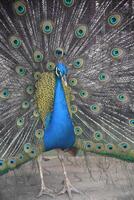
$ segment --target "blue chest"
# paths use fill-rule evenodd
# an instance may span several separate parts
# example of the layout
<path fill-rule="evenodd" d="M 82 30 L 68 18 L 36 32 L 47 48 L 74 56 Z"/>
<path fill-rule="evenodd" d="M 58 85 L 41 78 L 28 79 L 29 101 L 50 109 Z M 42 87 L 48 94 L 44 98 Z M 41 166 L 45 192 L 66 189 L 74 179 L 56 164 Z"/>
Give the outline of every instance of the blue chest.
<path fill-rule="evenodd" d="M 75 138 L 74 129 L 70 115 L 68 108 L 62 83 L 61 79 L 57 78 L 56 79 L 56 83 L 54 100 L 53 113 L 52 111 L 51 117 L 48 123 L 47 127 L 44 131 L 44 141 L 45 149 L 46 151 L 59 148 L 62 149 L 66 149 L 72 147 L 75 141 Z"/>

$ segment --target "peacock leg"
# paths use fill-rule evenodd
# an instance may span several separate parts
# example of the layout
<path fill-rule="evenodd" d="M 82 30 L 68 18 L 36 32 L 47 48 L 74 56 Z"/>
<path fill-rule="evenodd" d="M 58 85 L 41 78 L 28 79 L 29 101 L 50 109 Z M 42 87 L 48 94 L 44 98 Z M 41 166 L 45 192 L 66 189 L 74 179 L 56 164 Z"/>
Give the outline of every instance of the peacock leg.
<path fill-rule="evenodd" d="M 41 163 L 42 159 L 42 155 L 41 157 L 40 155 L 37 161 L 40 174 L 41 184 L 41 189 L 37 197 L 39 198 L 40 197 L 43 195 L 47 195 L 53 197 L 55 196 L 52 194 L 53 192 L 54 191 L 46 187 L 44 182 L 43 175 L 43 171 Z"/>
<path fill-rule="evenodd" d="M 72 200 L 72 192 L 74 192 L 80 194 L 82 193 L 76 189 L 71 183 L 67 175 L 67 173 L 64 162 L 64 153 L 63 153 L 60 151 L 58 151 L 58 157 L 61 163 L 63 169 L 64 175 L 64 185 L 62 189 L 58 194 L 59 195 L 63 195 L 61 194 L 67 193 L 69 195 L 69 199 Z"/>

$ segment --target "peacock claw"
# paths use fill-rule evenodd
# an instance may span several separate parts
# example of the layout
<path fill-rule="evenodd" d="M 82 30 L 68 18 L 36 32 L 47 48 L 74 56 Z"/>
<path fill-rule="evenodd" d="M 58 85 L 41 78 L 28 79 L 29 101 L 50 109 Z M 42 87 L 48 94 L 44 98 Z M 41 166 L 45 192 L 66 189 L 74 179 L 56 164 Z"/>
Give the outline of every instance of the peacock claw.
<path fill-rule="evenodd" d="M 64 182 L 64 184 L 63 188 L 60 192 L 59 191 L 57 195 L 61 195 L 67 193 L 69 197 L 69 200 L 72 200 L 73 199 L 72 194 L 72 192 L 79 194 L 81 194 L 81 192 L 79 191 L 73 186 L 68 178 L 66 178 Z"/>
<path fill-rule="evenodd" d="M 46 187 L 45 187 L 43 188 L 42 188 L 37 197 L 38 198 L 39 198 L 44 195 L 47 195 L 54 198 L 55 196 L 56 195 L 52 194 L 53 192 L 54 191 Z"/>

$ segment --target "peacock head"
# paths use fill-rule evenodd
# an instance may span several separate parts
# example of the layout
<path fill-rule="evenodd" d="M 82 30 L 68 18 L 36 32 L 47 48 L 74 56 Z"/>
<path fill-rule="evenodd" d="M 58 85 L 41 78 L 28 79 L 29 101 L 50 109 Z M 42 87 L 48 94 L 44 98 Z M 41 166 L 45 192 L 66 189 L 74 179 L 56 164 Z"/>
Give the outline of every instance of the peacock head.
<path fill-rule="evenodd" d="M 56 75 L 57 77 L 62 79 L 64 82 L 67 87 L 67 79 L 66 79 L 68 71 L 67 66 L 66 68 L 65 64 L 61 63 L 57 63 L 55 70 Z"/>

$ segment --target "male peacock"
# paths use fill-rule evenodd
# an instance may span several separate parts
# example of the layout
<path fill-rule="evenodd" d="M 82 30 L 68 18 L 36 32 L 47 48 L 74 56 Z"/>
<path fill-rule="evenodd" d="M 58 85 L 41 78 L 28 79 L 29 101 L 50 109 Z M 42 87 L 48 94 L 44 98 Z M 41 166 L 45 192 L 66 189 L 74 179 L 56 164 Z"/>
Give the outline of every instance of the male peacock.
<path fill-rule="evenodd" d="M 99 2 L 87 0 L 18 0 L 14 1 L 6 0 L 1 0 L 0 3 L 0 125 L 1 129 L 0 134 L 0 174 L 3 174 L 18 167 L 31 159 L 36 159 L 44 152 L 54 149 L 58 149 L 65 177 L 65 186 L 60 193 L 68 192 L 70 199 L 72 198 L 71 191 L 79 192 L 71 185 L 66 173 L 62 154 L 59 149 L 64 150 L 72 148 L 81 149 L 85 151 L 118 158 L 124 160 L 134 162 L 134 106 L 133 97 L 134 71 L 133 67 L 134 57 L 134 17 L 129 6 L 130 1 L 126 0 L 118 1 L 113 8 L 113 0 Z M 39 157 L 39 166 L 42 184 L 40 195 L 51 192 L 44 185 L 42 170 Z"/>

